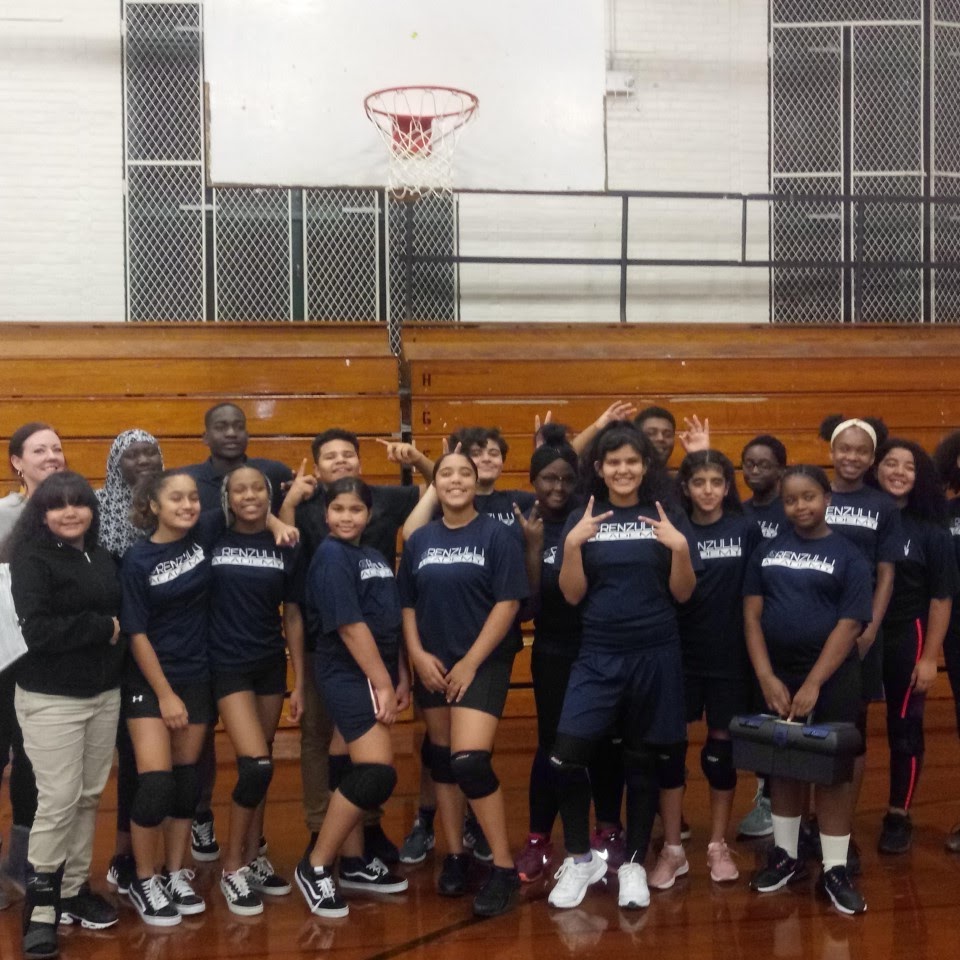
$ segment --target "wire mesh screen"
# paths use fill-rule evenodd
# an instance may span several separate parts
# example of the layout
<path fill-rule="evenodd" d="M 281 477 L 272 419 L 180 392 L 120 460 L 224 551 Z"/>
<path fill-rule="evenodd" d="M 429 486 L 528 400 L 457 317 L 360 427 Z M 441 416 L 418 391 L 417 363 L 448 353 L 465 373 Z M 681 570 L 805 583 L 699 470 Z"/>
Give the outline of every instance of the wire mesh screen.
<path fill-rule="evenodd" d="M 329 320 L 358 321 L 380 319 L 378 277 L 379 194 L 374 190 L 328 189 L 304 191 L 306 314 L 307 320 Z"/>
<path fill-rule="evenodd" d="M 422 197 L 410 204 L 390 199 L 388 207 L 389 279 L 389 317 L 393 326 L 399 321 L 454 321 L 457 317 L 457 276 L 454 263 L 414 262 L 410 265 L 410 302 L 408 315 L 407 292 L 407 269 L 408 229 L 411 251 L 414 256 L 450 256 L 456 253 L 456 200 L 451 194 L 439 194 Z"/>
<path fill-rule="evenodd" d="M 932 206 L 933 229 L 932 256 L 936 262 L 950 261 L 960 262 L 960 204 L 936 204 Z M 960 269 L 935 269 L 933 273 L 933 309 L 935 321 L 941 323 L 960 323 Z M 960 178 L 955 177 L 937 176 L 934 180 L 934 192 L 937 197 L 960 199 Z"/>
<path fill-rule="evenodd" d="M 935 20 L 956 23 L 960 23 L 960 0 L 935 0 Z"/>
<path fill-rule="evenodd" d="M 841 202 L 798 201 L 778 201 L 773 206 L 772 224 L 773 254 L 774 259 L 839 261 L 843 259 L 843 211 Z M 836 323 L 842 318 L 843 300 L 842 268 L 788 267 L 773 270 L 773 321 L 779 323 Z M 776 193 L 811 194 L 838 194 L 842 191 L 840 177 L 812 177 L 808 178 L 775 178 L 773 188 Z"/>
<path fill-rule="evenodd" d="M 891 20 L 919 20 L 922 13 L 923 0 L 773 0 L 773 19 L 774 23 L 801 22 L 810 23 Z"/>
<path fill-rule="evenodd" d="M 773 173 L 839 174 L 842 164 L 842 40 L 840 27 L 822 27 L 778 30 L 773 33 L 772 119 Z"/>
<path fill-rule="evenodd" d="M 200 166 L 165 166 L 133 165 L 128 168 L 128 312 L 130 320 L 202 320 L 204 316 L 204 266 L 203 175 Z"/>
<path fill-rule="evenodd" d="M 923 229 L 922 178 L 918 176 L 904 177 L 854 177 L 853 189 L 856 194 L 917 195 L 917 203 L 864 202 L 862 260 L 870 265 L 894 260 L 921 261 L 923 251 Z M 922 272 L 920 268 L 900 268 L 896 269 L 864 269 L 857 279 L 855 319 L 864 322 L 885 322 L 914 323 L 922 321 Z"/>
<path fill-rule="evenodd" d="M 290 319 L 291 314 L 291 227 L 290 194 L 288 190 L 259 188 L 222 188 L 214 190 L 214 231 L 216 320 L 263 321 Z"/>
<path fill-rule="evenodd" d="M 202 161 L 202 138 L 203 122 L 200 27 L 200 5 L 195 3 L 173 4 L 130 3 L 125 6 L 126 33 L 125 50 L 126 85 L 127 149 L 128 161 Z"/>

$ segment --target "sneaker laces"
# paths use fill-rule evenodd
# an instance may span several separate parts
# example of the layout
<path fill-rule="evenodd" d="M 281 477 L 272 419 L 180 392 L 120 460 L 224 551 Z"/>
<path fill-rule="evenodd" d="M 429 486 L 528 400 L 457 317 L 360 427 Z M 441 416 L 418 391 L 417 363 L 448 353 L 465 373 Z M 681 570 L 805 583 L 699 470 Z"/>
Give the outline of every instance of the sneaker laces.
<path fill-rule="evenodd" d="M 191 885 L 195 877 L 195 872 L 191 869 L 185 868 L 169 873 L 168 887 L 171 892 L 179 897 L 195 897 L 196 893 Z"/>
<path fill-rule="evenodd" d="M 169 898 L 161 881 L 159 876 L 155 875 L 145 881 L 142 881 L 141 888 L 149 907 L 153 910 L 159 910 L 169 905 Z"/>
<path fill-rule="evenodd" d="M 196 840 L 202 845 L 208 845 L 213 843 L 214 837 L 214 829 L 212 820 L 205 820 L 203 821 L 194 821 L 192 825 L 192 830 Z"/>
<path fill-rule="evenodd" d="M 314 869 L 313 876 L 313 882 L 318 886 L 322 899 L 334 899 L 336 896 L 336 889 L 333 876 L 325 872 L 323 876 L 318 875 Z"/>
<path fill-rule="evenodd" d="M 390 871 L 381 859 L 374 857 L 365 865 L 366 869 L 376 874 L 380 877 L 386 876 Z"/>
<path fill-rule="evenodd" d="M 224 871 L 222 878 L 223 880 L 237 896 L 241 898 L 250 896 L 251 892 L 248 881 L 250 871 L 248 867 L 244 866 L 235 871 L 231 872 Z"/>
<path fill-rule="evenodd" d="M 266 855 L 259 855 L 250 863 L 248 868 L 250 873 L 260 880 L 266 880 L 275 875 L 276 872 L 272 864 Z"/>
<path fill-rule="evenodd" d="M 566 858 L 554 875 L 554 879 L 558 881 L 556 887 L 562 887 L 566 885 L 577 885 L 577 868 L 581 865 L 571 858 Z"/>

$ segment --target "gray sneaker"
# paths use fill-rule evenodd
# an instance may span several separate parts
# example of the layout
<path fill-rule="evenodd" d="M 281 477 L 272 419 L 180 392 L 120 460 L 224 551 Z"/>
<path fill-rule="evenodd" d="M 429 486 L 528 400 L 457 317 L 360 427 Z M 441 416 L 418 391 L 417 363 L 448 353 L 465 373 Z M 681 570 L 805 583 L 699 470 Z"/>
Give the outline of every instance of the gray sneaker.
<path fill-rule="evenodd" d="M 739 835 L 751 838 L 760 838 L 772 835 L 773 827 L 770 799 L 762 796 L 762 789 L 758 789 L 754 802 L 754 806 L 748 814 L 740 822 L 738 830 Z"/>
<path fill-rule="evenodd" d="M 427 853 L 433 849 L 435 844 L 435 835 L 433 830 L 428 827 L 425 821 L 418 817 L 414 821 L 412 829 L 401 845 L 399 856 L 400 862 L 406 864 L 416 864 L 425 860 Z"/>

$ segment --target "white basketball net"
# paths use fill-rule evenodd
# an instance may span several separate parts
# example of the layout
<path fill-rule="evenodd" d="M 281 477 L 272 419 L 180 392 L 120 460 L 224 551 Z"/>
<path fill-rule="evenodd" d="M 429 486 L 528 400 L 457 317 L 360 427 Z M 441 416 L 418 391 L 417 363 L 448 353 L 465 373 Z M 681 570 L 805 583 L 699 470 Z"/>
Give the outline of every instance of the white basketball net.
<path fill-rule="evenodd" d="M 364 102 L 367 116 L 374 124 L 388 150 L 388 188 L 395 200 L 413 200 L 428 194 L 450 194 L 453 188 L 453 158 L 460 131 L 477 115 L 478 99 L 468 92 L 452 88 L 421 86 L 409 86 L 381 90 L 369 95 Z"/>

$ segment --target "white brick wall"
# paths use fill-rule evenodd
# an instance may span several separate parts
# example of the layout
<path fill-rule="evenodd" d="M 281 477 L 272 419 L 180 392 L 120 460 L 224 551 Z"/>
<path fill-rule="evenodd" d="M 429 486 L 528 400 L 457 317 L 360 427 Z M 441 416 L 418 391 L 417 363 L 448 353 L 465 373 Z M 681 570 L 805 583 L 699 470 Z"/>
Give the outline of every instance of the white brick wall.
<path fill-rule="evenodd" d="M 0 0 L 0 321 L 121 321 L 124 317 L 124 241 L 122 183 L 122 99 L 120 6 L 117 0 Z"/>

